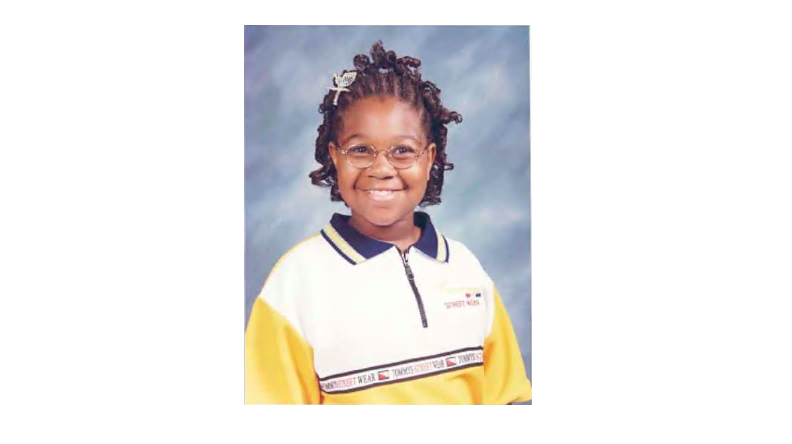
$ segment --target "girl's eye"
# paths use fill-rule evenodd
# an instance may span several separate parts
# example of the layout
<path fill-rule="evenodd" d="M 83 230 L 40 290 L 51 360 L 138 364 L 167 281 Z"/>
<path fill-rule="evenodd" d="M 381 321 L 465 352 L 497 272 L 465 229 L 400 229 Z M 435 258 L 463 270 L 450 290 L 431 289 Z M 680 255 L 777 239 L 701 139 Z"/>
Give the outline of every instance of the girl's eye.
<path fill-rule="evenodd" d="M 349 154 L 350 153 L 357 154 L 364 154 L 368 153 L 368 148 L 364 146 L 355 146 L 348 149 Z"/>
<path fill-rule="evenodd" d="M 413 156 L 417 153 L 414 149 L 408 146 L 397 146 L 392 149 L 392 155 L 396 157 L 403 158 L 408 158 Z"/>

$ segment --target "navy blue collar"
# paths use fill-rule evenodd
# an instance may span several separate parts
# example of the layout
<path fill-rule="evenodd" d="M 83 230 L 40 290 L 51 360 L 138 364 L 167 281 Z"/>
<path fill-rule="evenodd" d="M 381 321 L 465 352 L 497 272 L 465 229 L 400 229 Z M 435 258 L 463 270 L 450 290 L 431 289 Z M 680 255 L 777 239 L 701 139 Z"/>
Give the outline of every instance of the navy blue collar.
<path fill-rule="evenodd" d="M 335 213 L 328 224 L 321 231 L 322 235 L 344 259 L 353 264 L 359 264 L 396 246 L 395 245 L 365 236 L 348 224 L 351 216 Z M 447 240 L 439 231 L 435 229 L 428 214 L 415 211 L 414 216 L 414 224 L 421 229 L 421 235 L 419 239 L 413 246 L 428 256 L 441 262 L 448 262 L 449 256 Z"/>

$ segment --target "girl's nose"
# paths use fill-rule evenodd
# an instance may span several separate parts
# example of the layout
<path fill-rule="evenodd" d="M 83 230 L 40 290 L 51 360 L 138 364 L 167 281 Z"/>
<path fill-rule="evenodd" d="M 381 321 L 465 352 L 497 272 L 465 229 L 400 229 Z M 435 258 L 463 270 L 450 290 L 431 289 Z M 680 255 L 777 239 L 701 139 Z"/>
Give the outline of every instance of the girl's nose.
<path fill-rule="evenodd" d="M 370 177 L 383 178 L 388 178 L 394 176 L 396 172 L 395 168 L 391 165 L 387 158 L 387 153 L 381 150 L 375 158 L 374 163 L 367 169 L 367 173 Z"/>

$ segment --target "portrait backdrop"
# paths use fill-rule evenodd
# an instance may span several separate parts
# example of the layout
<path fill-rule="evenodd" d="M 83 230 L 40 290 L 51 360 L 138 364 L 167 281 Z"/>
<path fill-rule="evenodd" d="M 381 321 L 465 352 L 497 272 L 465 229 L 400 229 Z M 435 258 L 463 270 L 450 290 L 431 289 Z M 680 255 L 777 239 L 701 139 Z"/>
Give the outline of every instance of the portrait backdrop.
<path fill-rule="evenodd" d="M 444 106 L 463 115 L 463 123 L 448 125 L 447 155 L 456 168 L 446 172 L 441 205 L 419 208 L 429 213 L 435 225 L 448 237 L 463 242 L 476 255 L 497 286 L 513 324 L 528 375 L 531 380 L 531 259 L 530 248 L 531 220 L 529 196 L 529 27 L 459 27 L 391 26 L 385 27 L 245 26 L 245 326 L 253 304 L 275 262 L 291 247 L 321 229 L 335 212 L 350 214 L 342 202 L 330 202 L 329 190 L 312 185 L 307 174 L 320 166 L 314 159 L 315 140 L 322 117 L 317 108 L 332 83 L 332 75 L 353 67 L 352 58 L 357 54 L 367 54 L 377 39 L 400 57 L 407 55 L 420 59 L 422 77 L 438 85 Z"/>

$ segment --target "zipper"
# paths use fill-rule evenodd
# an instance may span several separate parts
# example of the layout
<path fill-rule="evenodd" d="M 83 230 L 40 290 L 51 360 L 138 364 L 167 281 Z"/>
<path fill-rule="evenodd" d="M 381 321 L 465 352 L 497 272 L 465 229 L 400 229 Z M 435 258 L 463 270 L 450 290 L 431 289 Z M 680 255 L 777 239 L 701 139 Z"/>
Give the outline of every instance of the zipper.
<path fill-rule="evenodd" d="M 410 267 L 407 253 L 409 249 L 405 251 L 400 254 L 405 270 L 408 279 L 416 300 L 418 307 L 421 319 L 422 325 L 424 328 L 428 328 L 428 323 L 426 317 L 425 311 L 421 296 L 415 283 L 414 279 L 414 275 Z"/>

